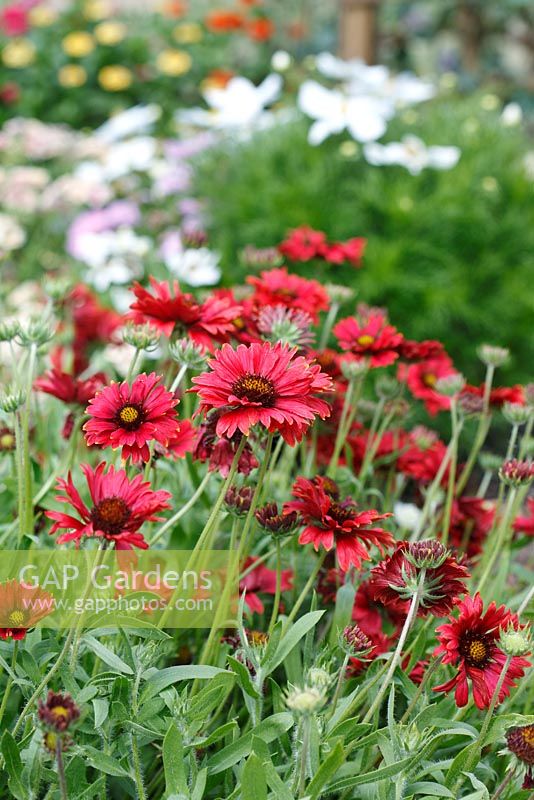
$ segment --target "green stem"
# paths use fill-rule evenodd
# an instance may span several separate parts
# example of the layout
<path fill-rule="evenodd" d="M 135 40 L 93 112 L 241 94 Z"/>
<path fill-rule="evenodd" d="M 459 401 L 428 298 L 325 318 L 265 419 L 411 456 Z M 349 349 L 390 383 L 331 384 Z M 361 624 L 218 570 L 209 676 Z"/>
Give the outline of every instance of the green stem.
<path fill-rule="evenodd" d="M 284 624 L 284 632 L 290 624 L 295 618 L 309 591 L 315 582 L 318 574 L 323 565 L 329 551 L 325 551 L 318 559 L 315 567 L 307 581 Z"/>
<path fill-rule="evenodd" d="M 300 766 L 296 791 L 296 796 L 300 798 L 305 796 L 305 786 L 308 769 L 309 746 L 310 730 L 310 721 L 308 717 L 303 717 L 301 721 L 302 737 L 302 742 L 300 750 Z"/>
<path fill-rule="evenodd" d="M 182 365 L 173 382 L 170 388 L 170 392 L 174 393 L 180 385 L 183 379 L 186 374 L 188 368 L 186 364 Z"/>
<path fill-rule="evenodd" d="M 485 551 L 489 553 L 489 557 L 485 566 L 477 588 L 477 592 L 481 593 L 490 575 L 497 558 L 502 555 L 502 548 L 505 541 L 510 521 L 510 518 L 513 514 L 514 503 L 517 492 L 517 488 L 512 488 L 509 494 L 501 523 L 496 534 L 495 541 L 488 541 L 488 546 Z"/>
<path fill-rule="evenodd" d="M 428 667 L 421 682 L 418 687 L 416 692 L 400 720 L 400 724 L 404 724 L 409 718 L 418 701 L 429 682 L 430 679 L 441 665 L 444 656 L 440 656 L 434 659 Z"/>
<path fill-rule="evenodd" d="M 339 699 L 340 698 L 343 685 L 350 656 L 349 654 L 345 654 L 343 661 L 341 665 L 339 673 L 330 713 L 330 717 L 333 717 L 336 710 Z"/>
<path fill-rule="evenodd" d="M 14 414 L 15 422 L 15 429 L 16 451 L 15 456 L 17 472 L 17 490 L 18 504 L 17 508 L 18 524 L 18 542 L 20 546 L 25 534 L 25 496 L 23 441 L 23 428 L 19 411 Z"/>
<path fill-rule="evenodd" d="M 273 434 L 269 434 L 266 445 L 264 454 L 260 468 L 254 493 L 251 501 L 251 505 L 246 517 L 238 550 L 238 561 L 240 564 L 246 550 L 249 534 L 251 530 L 253 522 L 255 518 L 254 514 L 259 502 L 262 493 L 266 475 L 269 466 L 272 449 L 273 438 Z"/>
<path fill-rule="evenodd" d="M 340 307 L 340 303 L 332 302 L 323 326 L 319 343 L 319 349 L 322 350 L 327 346 L 328 341 L 333 324 L 336 318 Z"/>
<path fill-rule="evenodd" d="M 129 365 L 127 373 L 125 379 L 126 383 L 129 383 L 133 375 L 135 367 L 141 351 L 139 348 L 136 348 L 133 355 Z"/>
<path fill-rule="evenodd" d="M 57 735 L 56 752 L 56 759 L 60 792 L 62 800 L 68 800 L 67 786 L 63 758 L 63 745 L 61 736 Z"/>
<path fill-rule="evenodd" d="M 276 582 L 272 613 L 268 631 L 269 635 L 271 635 L 277 620 L 280 602 L 281 590 L 282 574 L 281 551 L 281 546 L 280 541 L 277 537 L 276 542 Z"/>
<path fill-rule="evenodd" d="M 139 750 L 136 733 L 132 730 L 131 735 L 132 759 L 136 786 L 137 788 L 138 800 L 147 800 L 147 797 L 144 785 Z M 132 692 L 132 718 L 136 720 L 139 712 L 138 703 L 138 694 L 142 671 L 138 669 Z"/>
<path fill-rule="evenodd" d="M 172 517 L 168 519 L 156 533 L 149 543 L 151 547 L 158 542 L 167 531 L 171 528 L 194 506 L 196 502 L 203 493 L 208 482 L 213 473 L 208 471 L 191 497 Z"/>
<path fill-rule="evenodd" d="M 32 470 L 30 454 L 29 437 L 29 433 L 32 391 L 36 358 L 37 352 L 36 345 L 32 343 L 29 353 L 27 385 L 26 386 L 26 399 L 22 414 L 21 424 L 22 428 L 23 446 L 22 450 L 25 500 L 25 519 L 24 523 L 26 532 L 30 534 L 33 533 L 33 501 L 32 478 Z"/>
<path fill-rule="evenodd" d="M 448 541 L 451 517 L 453 501 L 455 492 L 455 486 L 456 470 L 458 451 L 458 444 L 461 428 L 461 423 L 459 422 L 457 410 L 457 401 L 454 396 L 451 400 L 450 410 L 452 431 L 451 432 L 451 440 L 454 444 L 450 458 L 450 463 L 448 485 L 442 524 L 442 542 L 446 545 Z"/>
<path fill-rule="evenodd" d="M 10 674 L 8 677 L 6 686 L 0 707 L 0 728 L 1 730 L 1 725 L 11 692 L 13 682 L 13 678 Z M 15 673 L 19 645 L 19 641 L 15 640 L 14 645 L 11 664 L 11 672 Z"/>

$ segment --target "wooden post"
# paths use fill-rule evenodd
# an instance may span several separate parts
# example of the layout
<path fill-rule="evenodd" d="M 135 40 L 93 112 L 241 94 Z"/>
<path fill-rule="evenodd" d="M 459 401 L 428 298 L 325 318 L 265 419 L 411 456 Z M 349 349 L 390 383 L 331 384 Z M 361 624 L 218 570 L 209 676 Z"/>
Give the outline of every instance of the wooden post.
<path fill-rule="evenodd" d="M 370 65 L 376 62 L 377 15 L 380 0 L 341 0 L 339 39 L 340 56 L 345 59 L 360 59 Z"/>

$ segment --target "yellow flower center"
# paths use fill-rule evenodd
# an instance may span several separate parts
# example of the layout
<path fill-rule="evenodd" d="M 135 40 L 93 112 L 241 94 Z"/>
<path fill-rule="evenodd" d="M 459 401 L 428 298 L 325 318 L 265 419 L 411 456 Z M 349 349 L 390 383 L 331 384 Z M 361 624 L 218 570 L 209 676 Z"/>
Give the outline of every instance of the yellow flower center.
<path fill-rule="evenodd" d="M 431 373 L 425 373 L 423 376 L 423 382 L 426 386 L 431 387 L 435 386 L 435 385 L 437 381 L 437 377 L 435 374 Z"/>
<path fill-rule="evenodd" d="M 249 402 L 258 403 L 266 407 L 272 406 L 275 399 L 275 391 L 273 383 L 267 378 L 256 374 L 246 373 L 235 382 L 232 388 L 233 393 L 237 398 L 249 400 Z"/>
<path fill-rule="evenodd" d="M 486 646 L 481 640 L 475 640 L 470 643 L 469 648 L 469 654 L 472 660 L 476 662 L 481 662 L 486 658 L 487 654 L 487 650 Z"/>
<path fill-rule="evenodd" d="M 11 626 L 17 627 L 21 627 L 25 621 L 25 617 L 24 613 L 20 610 L 15 610 L 10 614 L 9 618 L 9 622 Z"/>
<path fill-rule="evenodd" d="M 521 735 L 523 739 L 528 746 L 533 747 L 534 745 L 534 725 L 529 725 L 524 727 L 521 731 Z"/>
<path fill-rule="evenodd" d="M 361 346 L 365 347 L 371 345 L 374 341 L 374 337 L 368 334 L 364 334 L 357 338 L 357 343 Z"/>
<path fill-rule="evenodd" d="M 15 439 L 12 433 L 4 433 L 0 438 L 0 450 L 5 449 L 12 449 L 15 443 Z"/>
<path fill-rule="evenodd" d="M 131 406 L 124 406 L 119 413 L 120 420 L 128 425 L 130 425 L 138 420 L 139 416 L 139 411 L 135 407 Z"/>
<path fill-rule="evenodd" d="M 63 706 L 59 705 L 51 707 L 50 712 L 53 716 L 63 718 L 67 718 L 69 715 L 69 710 Z"/>

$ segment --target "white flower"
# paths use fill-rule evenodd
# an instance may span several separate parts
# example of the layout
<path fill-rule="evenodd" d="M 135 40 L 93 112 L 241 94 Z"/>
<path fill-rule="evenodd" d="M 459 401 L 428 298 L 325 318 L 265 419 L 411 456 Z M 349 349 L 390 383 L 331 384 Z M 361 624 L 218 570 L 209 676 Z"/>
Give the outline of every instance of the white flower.
<path fill-rule="evenodd" d="M 414 504 L 401 502 L 400 501 L 395 503 L 393 509 L 395 520 L 400 527 L 412 531 L 417 529 L 422 513 L 420 509 Z"/>
<path fill-rule="evenodd" d="M 368 66 L 363 61 L 357 60 L 345 61 L 336 57 L 329 53 L 320 53 L 316 60 L 317 69 L 325 76 L 348 83 L 348 93 L 354 96 L 366 96 L 384 100 L 390 104 L 393 110 L 396 106 L 409 105 L 426 101 L 435 96 L 437 88 L 431 83 L 421 79 L 412 73 L 406 72 L 395 75 L 386 67 L 382 65 Z"/>
<path fill-rule="evenodd" d="M 14 218 L 5 214 L 0 214 L 0 259 L 6 254 L 23 246 L 26 240 L 26 235 L 24 230 Z"/>
<path fill-rule="evenodd" d="M 74 174 L 82 180 L 95 183 L 108 182 L 131 174 L 135 172 L 148 172 L 157 154 L 157 140 L 149 136 L 138 136 L 124 141 L 120 141 L 110 145 L 103 155 L 101 161 L 85 161 L 80 163 L 76 169 Z"/>
<path fill-rule="evenodd" d="M 80 247 L 83 254 L 82 260 L 89 268 L 85 276 L 86 280 L 98 291 L 105 291 L 112 285 L 129 283 L 133 278 L 142 276 L 143 270 L 142 259 L 151 250 L 152 243 L 149 238 L 138 236 L 131 228 L 121 228 L 98 233 L 87 233 L 80 236 Z"/>
<path fill-rule="evenodd" d="M 318 145 L 331 135 L 339 133 L 347 129 L 353 138 L 361 142 L 374 141 L 384 134 L 391 112 L 389 106 L 381 100 L 369 97 L 352 97 L 338 90 L 330 90 L 314 81 L 306 81 L 301 85 L 298 97 L 298 106 L 308 116 L 315 120 L 310 129 L 308 139 L 311 145 Z"/>
<path fill-rule="evenodd" d="M 519 125 L 523 118 L 523 114 L 521 106 L 517 103 L 513 102 L 505 106 L 501 114 L 501 121 L 504 126 L 509 127 L 513 127 Z"/>
<path fill-rule="evenodd" d="M 405 167 L 411 174 L 416 175 L 426 168 L 445 170 L 453 168 L 458 162 L 461 152 L 456 146 L 433 146 L 427 147 L 421 139 L 412 135 L 407 135 L 399 142 L 385 144 L 375 143 L 369 143 L 364 146 L 364 154 L 367 161 L 374 166 L 393 165 L 399 165 Z"/>
<path fill-rule="evenodd" d="M 156 104 L 150 104 L 148 105 L 139 105 L 132 107 L 113 116 L 99 128 L 95 131 L 94 135 L 106 143 L 113 143 L 135 134 L 143 133 L 151 129 L 154 123 L 158 120 L 161 115 L 161 108 Z"/>
<path fill-rule="evenodd" d="M 271 68 L 278 72 L 283 72 L 289 69 L 291 65 L 292 61 L 292 57 L 287 51 L 283 50 L 278 50 L 273 53 L 271 60 Z"/>
<path fill-rule="evenodd" d="M 278 75 L 271 74 L 257 87 L 248 79 L 237 76 L 231 79 L 224 88 L 207 88 L 203 95 L 211 110 L 207 111 L 203 109 L 197 108 L 177 112 L 177 118 L 179 122 L 212 128 L 221 129 L 248 127 L 258 122 L 264 114 L 265 108 L 271 104 L 279 97 L 282 86 L 282 78 Z"/>
<path fill-rule="evenodd" d="M 194 287 L 215 285 L 221 278 L 221 272 L 219 265 L 219 255 L 205 247 L 188 249 L 168 255 L 166 259 L 166 264 L 169 270 L 180 280 L 185 282 Z"/>

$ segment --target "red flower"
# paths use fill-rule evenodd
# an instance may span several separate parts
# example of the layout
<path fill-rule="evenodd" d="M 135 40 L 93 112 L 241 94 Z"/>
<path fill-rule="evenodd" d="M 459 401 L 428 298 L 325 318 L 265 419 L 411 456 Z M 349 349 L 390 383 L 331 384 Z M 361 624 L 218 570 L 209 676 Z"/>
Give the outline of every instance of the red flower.
<path fill-rule="evenodd" d="M 160 383 L 161 378 L 154 373 L 149 375 L 143 374 L 136 377 L 131 386 L 127 383 L 114 383 L 98 392 L 89 402 L 86 413 L 91 417 L 83 426 L 88 444 L 115 448 L 122 447 L 122 456 L 124 460 L 130 456 L 135 463 L 141 460 L 147 462 L 150 457 L 148 442 L 154 440 L 166 448 L 179 431 L 175 408 L 179 400 Z"/>
<path fill-rule="evenodd" d="M 196 446 L 198 437 L 198 431 L 192 424 L 190 420 L 186 419 L 180 421 L 178 431 L 172 435 L 168 442 L 167 446 L 156 443 L 154 450 L 155 457 L 163 456 L 176 459 L 185 457 L 187 453 L 193 452 Z"/>
<path fill-rule="evenodd" d="M 534 498 L 531 497 L 527 499 L 528 516 L 518 517 L 515 519 L 513 526 L 514 531 L 523 533 L 529 536 L 534 536 Z"/>
<path fill-rule="evenodd" d="M 150 281 L 154 294 L 152 294 L 138 283 L 134 284 L 133 290 L 136 300 L 131 306 L 130 318 L 137 323 L 150 323 L 168 337 L 177 329 L 180 333 L 189 335 L 193 340 L 211 350 L 214 341 L 221 342 L 228 341 L 229 335 L 235 331 L 234 321 L 242 313 L 239 305 L 233 305 L 230 297 L 210 297 L 200 305 L 191 294 L 181 292 L 178 282 L 174 281 L 171 288 L 170 283 L 163 281 L 159 283 L 150 275 Z"/>
<path fill-rule="evenodd" d="M 11 105 L 15 103 L 19 100 L 21 94 L 19 85 L 15 82 L 9 81 L 0 86 L 0 102 L 5 105 Z"/>
<path fill-rule="evenodd" d="M 416 564 L 422 553 L 430 552 L 430 566 L 426 567 L 424 585 L 417 615 L 422 617 L 430 613 L 438 617 L 444 616 L 450 612 L 458 596 L 466 592 L 465 581 L 469 576 L 467 569 L 461 565 L 450 555 L 446 555 L 446 550 L 438 541 L 416 543 L 400 542 L 393 554 L 378 564 L 371 572 L 370 591 L 373 598 L 400 613 L 407 613 L 410 603 L 409 597 L 417 580 L 420 569 Z M 432 551 L 436 551 L 436 559 L 432 561 Z"/>
<path fill-rule="evenodd" d="M 281 304 L 289 308 L 302 310 L 308 313 L 317 324 L 319 312 L 327 310 L 329 306 L 329 298 L 327 292 L 318 281 L 306 279 L 294 274 L 288 273 L 287 268 L 283 267 L 261 272 L 260 277 L 252 276 L 247 277 L 247 282 L 254 287 L 254 293 L 251 299 L 258 307 Z"/>
<path fill-rule="evenodd" d="M 424 401 L 427 410 L 431 416 L 450 407 L 450 398 L 440 394 L 435 390 L 435 386 L 439 379 L 455 373 L 451 359 L 445 354 L 435 358 L 431 358 L 409 366 L 400 365 L 398 372 L 398 378 L 406 383 L 413 396 Z"/>
<path fill-rule="evenodd" d="M 90 508 L 84 503 L 69 474 L 67 480 L 58 479 L 58 488 L 63 493 L 55 497 L 59 502 L 68 503 L 74 508 L 80 518 L 58 511 L 47 511 L 46 516 L 55 521 L 50 531 L 51 535 L 58 530 L 66 530 L 56 540 L 60 544 L 74 540 L 78 546 L 83 537 L 102 537 L 120 550 L 128 550 L 134 547 L 147 549 L 148 545 L 139 530 L 142 524 L 149 521 L 160 521 L 157 513 L 170 507 L 168 501 L 172 495 L 165 491 L 153 491 L 140 474 L 130 480 L 124 470 L 117 470 L 111 465 L 105 474 L 106 464 L 102 461 L 94 471 L 88 464 L 81 467 L 87 482 L 92 503 Z"/>
<path fill-rule="evenodd" d="M 495 503 L 483 498 L 473 497 L 463 497 L 453 500 L 450 523 L 449 538 L 450 544 L 465 554 L 470 560 L 481 553 L 483 544 L 493 524 L 495 516 Z"/>
<path fill-rule="evenodd" d="M 450 622 L 438 627 L 440 645 L 436 650 L 436 655 L 444 654 L 443 663 L 456 665 L 458 671 L 454 678 L 442 685 L 434 687 L 434 691 L 448 693 L 454 689 L 456 705 L 462 707 L 468 703 L 469 693 L 468 678 L 471 682 L 474 700 L 479 709 L 488 708 L 507 657 L 498 646 L 501 631 L 511 626 L 516 630 L 520 628 L 517 616 L 503 606 L 497 607 L 493 601 L 484 615 L 482 597 L 477 593 L 473 598 L 467 597 L 458 603 L 459 615 L 457 619 L 450 617 Z M 498 698 L 500 704 L 510 693 L 510 689 L 515 687 L 515 681 L 523 676 L 524 669 L 531 664 L 524 658 L 513 656 Z"/>
<path fill-rule="evenodd" d="M 399 357 L 398 349 L 403 340 L 403 336 L 392 326 L 387 324 L 386 318 L 381 312 L 371 311 L 366 319 L 361 322 L 355 317 L 350 317 L 340 321 L 333 329 L 333 333 L 337 338 L 342 349 L 348 351 L 360 359 L 369 358 L 371 367 L 379 367 L 386 366 L 392 363 Z"/>
<path fill-rule="evenodd" d="M 81 379 L 64 372 L 54 367 L 34 382 L 34 389 L 47 393 L 59 399 L 65 403 L 86 406 L 89 401 L 95 394 L 100 389 L 106 384 L 106 376 L 102 373 L 98 373 L 86 379 Z"/>
<path fill-rule="evenodd" d="M 5 35 L 10 36 L 23 36 L 29 29 L 28 17 L 25 9 L 16 5 L 11 5 L 3 8 L 0 12 L 0 28 Z"/>
<path fill-rule="evenodd" d="M 244 23 L 244 18 L 242 14 L 236 11 L 228 10 L 216 10 L 207 15 L 204 21 L 207 28 L 211 31 L 217 33 L 226 32 L 230 32 L 241 29 Z"/>
<path fill-rule="evenodd" d="M 330 414 L 329 404 L 313 395 L 329 390 L 331 386 L 331 379 L 320 371 L 320 367 L 301 356 L 296 356 L 297 349 L 280 344 L 254 343 L 248 346 L 240 344 L 235 350 L 225 344 L 208 363 L 212 370 L 192 379 L 201 400 L 199 411 L 204 412 L 213 409 L 224 409 L 217 422 L 216 431 L 218 436 L 232 437 L 238 430 L 247 436 L 252 426 L 260 423 L 271 432 L 279 432 L 290 445 L 302 439 L 305 431 L 318 415 L 323 419 Z"/>
<path fill-rule="evenodd" d="M 444 347 L 441 342 L 434 340 L 427 340 L 419 342 L 411 340 L 404 340 L 400 348 L 400 357 L 407 360 L 412 361 L 426 360 L 440 357 L 445 354 Z"/>
<path fill-rule="evenodd" d="M 246 590 L 245 601 L 251 611 L 262 614 L 264 610 L 264 605 L 258 595 L 259 592 L 267 594 L 274 595 L 276 591 L 276 571 L 266 567 L 263 562 L 259 562 L 239 583 L 239 591 L 241 595 Z M 289 569 L 281 571 L 281 591 L 287 591 L 293 588 L 292 582 L 293 576 L 293 571 Z M 248 557 L 244 564 L 244 570 L 251 567 L 258 559 L 254 557 Z"/>
<path fill-rule="evenodd" d="M 500 387 L 495 388 L 490 391 L 489 402 L 490 406 L 496 408 L 500 408 L 506 403 L 511 403 L 525 405 L 525 397 L 524 388 L 520 385 L 516 385 L 512 387 Z M 484 396 L 484 384 L 477 386 L 466 384 L 461 393 L 462 396 L 469 396 L 482 399 Z"/>
<path fill-rule="evenodd" d="M 68 303 L 71 308 L 74 330 L 73 348 L 74 352 L 74 374 L 78 374 L 88 367 L 88 347 L 95 343 L 110 343 L 116 330 L 123 325 L 123 319 L 121 315 L 110 309 L 103 307 L 93 293 L 83 285 L 78 285 L 72 291 L 68 299 Z"/>
<path fill-rule="evenodd" d="M 416 428 L 409 435 L 409 442 L 407 447 L 398 458 L 397 467 L 400 472 L 423 484 L 430 483 L 435 477 L 445 456 L 446 446 L 434 433 L 423 428 Z M 448 482 L 449 468 L 447 466 L 442 482 L 443 486 Z"/>
<path fill-rule="evenodd" d="M 52 596 L 38 588 L 34 588 L 19 582 L 13 579 L 0 584 L 0 639 L 8 639 L 21 640 L 25 638 L 28 629 L 33 628 L 35 624 L 54 610 Z"/>
<path fill-rule="evenodd" d="M 363 560 L 370 560 L 369 547 L 376 544 L 382 554 L 385 548 L 393 544 L 393 536 L 382 528 L 369 528 L 368 526 L 376 521 L 390 517 L 390 513 L 380 514 L 375 510 L 358 511 L 356 505 L 350 497 L 340 501 L 338 495 L 332 493 L 330 486 L 333 482 L 321 477 L 310 480 L 299 476 L 293 487 L 292 494 L 298 499 L 285 504 L 283 509 L 298 512 L 306 526 L 299 539 L 300 544 L 312 543 L 317 552 L 322 545 L 329 552 L 335 545 L 339 567 L 346 572 L 352 565 L 359 569 Z"/>
<path fill-rule="evenodd" d="M 203 462 L 209 461 L 208 471 L 218 471 L 224 478 L 228 476 L 236 453 L 243 436 L 239 430 L 230 438 L 218 438 L 216 431 L 218 421 L 224 410 L 214 410 L 208 414 L 199 430 L 193 457 Z M 237 472 L 247 475 L 259 465 L 248 442 L 247 442 L 242 451 L 237 467 Z"/>
<path fill-rule="evenodd" d="M 250 20 L 246 23 L 246 32 L 252 40 L 260 42 L 267 41 L 275 34 L 275 26 L 272 20 L 266 17 L 258 17 L 258 18 Z"/>
<path fill-rule="evenodd" d="M 384 460 L 389 467 L 403 449 L 408 443 L 408 435 L 403 429 L 393 429 L 395 430 L 385 431 L 378 442 L 378 446 L 373 438 L 373 446 L 377 446 L 374 458 L 374 462 L 376 462 Z M 353 436 L 347 440 L 351 448 L 353 456 L 353 467 L 355 471 L 361 467 L 366 452 L 372 446 L 369 440 L 369 431 L 366 431 Z"/>
<path fill-rule="evenodd" d="M 317 231 L 307 226 L 302 226 L 291 231 L 288 237 L 280 244 L 278 248 L 281 254 L 293 261 L 300 262 L 306 262 L 317 257 L 322 254 L 324 246 L 327 245 L 326 235 L 322 231 Z"/>
<path fill-rule="evenodd" d="M 335 242 L 330 244 L 326 244 L 322 249 L 321 254 L 325 261 L 331 264 L 342 264 L 348 262 L 355 267 L 361 266 L 362 257 L 366 246 L 367 240 L 361 237 L 355 237 L 344 242 Z"/>

